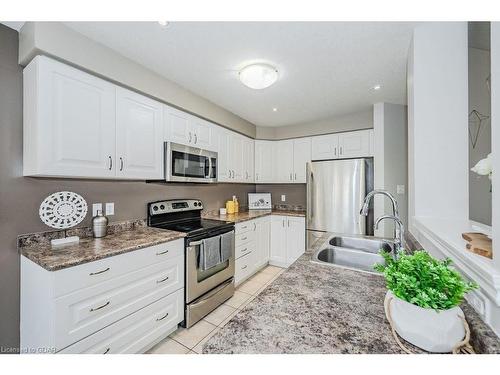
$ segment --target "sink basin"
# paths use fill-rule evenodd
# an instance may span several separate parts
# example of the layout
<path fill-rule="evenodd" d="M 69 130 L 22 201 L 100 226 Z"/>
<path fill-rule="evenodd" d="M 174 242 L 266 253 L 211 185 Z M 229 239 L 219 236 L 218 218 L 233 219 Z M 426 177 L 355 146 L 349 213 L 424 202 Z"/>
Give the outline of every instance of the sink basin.
<path fill-rule="evenodd" d="M 313 256 L 312 261 L 323 264 L 330 265 L 335 265 L 360 270 L 377 273 L 373 268 L 376 263 L 385 264 L 384 258 L 379 254 L 381 250 L 392 253 L 394 249 L 394 242 L 373 237 L 335 236 L 329 240 L 327 247 L 321 249 L 315 252 Z"/>

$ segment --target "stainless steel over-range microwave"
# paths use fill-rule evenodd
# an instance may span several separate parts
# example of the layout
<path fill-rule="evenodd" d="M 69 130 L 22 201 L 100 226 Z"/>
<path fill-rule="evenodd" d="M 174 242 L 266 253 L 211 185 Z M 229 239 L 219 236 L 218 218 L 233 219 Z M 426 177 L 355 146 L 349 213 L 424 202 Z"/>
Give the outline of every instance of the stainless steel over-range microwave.
<path fill-rule="evenodd" d="M 164 164 L 165 168 L 165 180 L 169 182 L 186 182 L 209 183 L 217 183 L 217 152 L 210 151 L 198 148 L 191 147 L 171 142 L 165 142 Z"/>

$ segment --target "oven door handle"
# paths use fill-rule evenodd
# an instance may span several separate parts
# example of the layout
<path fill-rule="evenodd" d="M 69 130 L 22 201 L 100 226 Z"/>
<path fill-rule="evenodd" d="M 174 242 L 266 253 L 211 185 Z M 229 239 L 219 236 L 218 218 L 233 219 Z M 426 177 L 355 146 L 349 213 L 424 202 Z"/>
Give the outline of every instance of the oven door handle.
<path fill-rule="evenodd" d="M 193 247 L 201 245 L 204 242 L 201 240 L 199 241 L 194 241 L 189 243 L 189 247 Z"/>

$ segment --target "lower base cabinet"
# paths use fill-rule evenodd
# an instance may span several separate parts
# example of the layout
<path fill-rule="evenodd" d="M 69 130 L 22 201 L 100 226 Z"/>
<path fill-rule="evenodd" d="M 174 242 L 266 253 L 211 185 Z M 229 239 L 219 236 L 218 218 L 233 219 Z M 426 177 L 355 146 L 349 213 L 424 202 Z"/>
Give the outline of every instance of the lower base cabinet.
<path fill-rule="evenodd" d="M 283 216 L 273 215 L 271 221 L 271 240 L 269 264 L 281 267 L 288 267 L 305 252 L 305 218 L 301 217 Z"/>
<path fill-rule="evenodd" d="M 305 217 L 300 217 L 271 215 L 236 224 L 235 229 L 236 234 L 235 237 L 236 258 L 235 263 L 235 284 L 240 284 L 268 264 L 286 268 L 304 253 L 305 249 Z"/>

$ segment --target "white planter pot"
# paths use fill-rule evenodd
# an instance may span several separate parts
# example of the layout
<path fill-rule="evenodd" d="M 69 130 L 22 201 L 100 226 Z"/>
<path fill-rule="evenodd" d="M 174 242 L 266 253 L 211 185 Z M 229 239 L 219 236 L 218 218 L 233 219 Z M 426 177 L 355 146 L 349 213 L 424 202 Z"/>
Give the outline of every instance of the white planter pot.
<path fill-rule="evenodd" d="M 386 294 L 386 305 L 389 298 L 392 298 L 389 306 L 394 328 L 401 337 L 412 344 L 429 352 L 444 353 L 451 352 L 454 347 L 465 338 L 465 330 L 462 319 L 459 317 L 464 317 L 463 311 L 458 306 L 448 310 L 437 311 L 430 309 L 426 309 L 409 303 L 398 298 L 390 290 Z"/>

